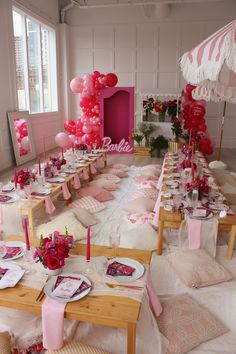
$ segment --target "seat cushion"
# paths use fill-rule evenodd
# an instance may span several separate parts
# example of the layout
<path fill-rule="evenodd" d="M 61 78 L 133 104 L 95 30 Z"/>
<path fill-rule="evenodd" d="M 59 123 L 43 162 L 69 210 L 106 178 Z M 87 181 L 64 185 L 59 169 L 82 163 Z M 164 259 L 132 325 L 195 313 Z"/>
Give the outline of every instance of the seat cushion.
<path fill-rule="evenodd" d="M 105 205 L 94 198 L 89 196 L 73 201 L 70 205 L 70 207 L 76 208 L 75 207 L 79 208 L 83 208 L 87 210 L 91 213 L 95 213 L 100 211 L 106 208 L 106 206 Z"/>
<path fill-rule="evenodd" d="M 4 332 L 0 333 L 0 353 L 3 354 L 11 354 L 10 337 L 10 336 L 8 332 Z"/>
<path fill-rule="evenodd" d="M 129 213 L 144 212 L 152 212 L 154 209 L 155 203 L 152 199 L 145 197 L 139 197 L 141 198 L 137 198 L 127 204 L 123 207 L 123 210 Z"/>
<path fill-rule="evenodd" d="M 98 348 L 78 342 L 74 342 L 73 341 L 69 342 L 65 342 L 65 343 L 64 347 L 58 350 L 47 350 L 45 354 L 109 354 L 108 352 Z"/>

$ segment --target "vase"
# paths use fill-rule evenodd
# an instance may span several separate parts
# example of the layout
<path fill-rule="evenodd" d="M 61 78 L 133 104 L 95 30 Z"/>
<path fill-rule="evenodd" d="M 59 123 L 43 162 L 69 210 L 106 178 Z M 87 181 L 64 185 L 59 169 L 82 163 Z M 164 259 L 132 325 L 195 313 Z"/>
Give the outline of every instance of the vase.
<path fill-rule="evenodd" d="M 62 272 L 62 268 L 54 269 L 56 270 L 50 269 L 45 267 L 45 272 L 47 275 L 54 276 L 58 275 Z"/>
<path fill-rule="evenodd" d="M 159 112 L 158 116 L 159 122 L 164 122 L 165 121 L 166 113 L 167 112 Z"/>
<path fill-rule="evenodd" d="M 150 110 L 146 110 L 145 112 L 145 116 L 146 120 L 145 118 L 146 121 L 151 121 L 151 111 Z"/>

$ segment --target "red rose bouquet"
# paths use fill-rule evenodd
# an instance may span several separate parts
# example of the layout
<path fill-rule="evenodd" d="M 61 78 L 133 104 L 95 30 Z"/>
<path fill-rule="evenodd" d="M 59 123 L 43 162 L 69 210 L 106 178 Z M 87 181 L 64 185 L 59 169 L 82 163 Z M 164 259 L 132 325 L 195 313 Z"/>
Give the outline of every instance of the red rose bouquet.
<path fill-rule="evenodd" d="M 197 178 L 194 182 L 190 183 L 187 183 L 185 187 L 187 192 L 190 192 L 194 189 L 198 189 L 199 193 L 199 196 L 204 195 L 208 195 L 210 191 L 210 187 L 209 187 L 207 178 L 205 177 L 201 178 L 203 179 Z"/>
<path fill-rule="evenodd" d="M 41 234 L 40 246 L 36 248 L 34 252 L 33 257 L 36 262 L 41 262 L 45 268 L 52 270 L 62 268 L 65 264 L 65 259 L 69 257 L 69 251 L 73 244 L 73 236 L 67 234 L 67 230 L 65 235 L 60 234 L 58 231 L 54 231 L 52 234 L 45 238 Z"/>
<path fill-rule="evenodd" d="M 16 179 L 17 182 L 22 190 L 25 185 L 29 185 L 31 183 L 29 182 L 34 182 L 36 178 L 35 174 L 30 170 L 28 169 L 22 169 L 17 172 Z"/>
<path fill-rule="evenodd" d="M 57 168 L 57 170 L 60 170 L 62 165 L 66 164 L 66 160 L 64 158 L 62 159 L 59 157 L 50 157 L 50 161 L 53 163 L 51 164 Z"/>

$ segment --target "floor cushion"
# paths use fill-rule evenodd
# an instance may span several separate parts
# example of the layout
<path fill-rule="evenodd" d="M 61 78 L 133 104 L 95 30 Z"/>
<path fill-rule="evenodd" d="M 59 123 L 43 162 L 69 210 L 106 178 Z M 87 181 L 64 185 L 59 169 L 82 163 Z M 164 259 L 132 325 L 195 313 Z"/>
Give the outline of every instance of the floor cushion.
<path fill-rule="evenodd" d="M 92 213 L 95 213 L 105 209 L 106 206 L 105 205 L 94 198 L 89 196 L 78 199 L 69 205 L 72 207 L 83 208 L 87 210 Z"/>
<path fill-rule="evenodd" d="M 152 212 L 154 208 L 155 204 L 155 203 L 152 199 L 145 197 L 141 197 L 133 200 L 126 204 L 123 208 L 123 210 L 129 213 L 142 212 L 148 212 L 146 211 Z"/>
<path fill-rule="evenodd" d="M 47 350 L 45 354 L 109 354 L 108 352 L 101 349 L 96 348 L 92 346 L 78 342 L 74 342 L 73 341 L 69 342 L 65 342 L 65 343 L 64 347 L 58 350 Z"/>

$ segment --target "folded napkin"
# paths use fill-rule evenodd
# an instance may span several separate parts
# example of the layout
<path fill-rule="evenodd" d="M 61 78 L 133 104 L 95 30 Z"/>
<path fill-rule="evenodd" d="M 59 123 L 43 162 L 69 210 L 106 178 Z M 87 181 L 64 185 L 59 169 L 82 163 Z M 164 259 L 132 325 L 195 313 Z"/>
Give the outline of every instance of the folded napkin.
<path fill-rule="evenodd" d="M 74 189 L 79 189 L 81 187 L 80 178 L 79 180 L 79 175 L 76 173 L 74 176 L 74 181 L 73 185 Z"/>
<path fill-rule="evenodd" d="M 10 196 L 4 195 L 0 195 L 0 204 L 1 202 L 4 203 L 12 199 L 12 197 Z"/>
<path fill-rule="evenodd" d="M 0 279 L 2 279 L 2 278 L 6 272 L 7 272 L 8 268 L 4 268 L 0 267 Z"/>
<path fill-rule="evenodd" d="M 65 182 L 62 183 L 63 198 L 66 200 L 70 199 L 71 197 L 71 195 L 68 189 L 67 183 Z"/>
<path fill-rule="evenodd" d="M 108 266 L 106 274 L 108 275 L 115 276 L 132 276 L 132 275 L 135 270 L 136 269 L 132 267 L 121 263 L 116 261 L 113 262 L 108 265 Z"/>
<path fill-rule="evenodd" d="M 14 186 L 11 184 L 7 184 L 2 187 L 2 192 L 10 192 L 14 190 Z"/>
<path fill-rule="evenodd" d="M 6 271 L 4 272 L 4 268 L 1 268 L 1 272 L 5 274 L 2 275 L 2 277 L 0 281 L 0 289 L 3 288 L 1 289 L 8 287 L 14 287 L 22 277 L 25 271 L 23 269 L 17 268 L 13 268 L 5 269 Z"/>
<path fill-rule="evenodd" d="M 76 291 L 70 297 L 74 296 L 73 295 L 77 295 L 81 293 L 91 287 L 91 285 L 90 285 L 84 281 L 81 281 L 81 279 L 76 277 L 68 276 L 58 276 L 57 279 L 56 284 L 55 282 L 54 290 L 56 290 L 58 286 L 62 283 L 64 283 L 68 281 L 68 280 L 72 280 L 77 282 L 77 286 Z"/>
<path fill-rule="evenodd" d="M 92 162 L 90 166 L 91 166 L 91 172 L 92 174 L 96 174 L 97 172 L 97 171 L 94 164 Z"/>
<path fill-rule="evenodd" d="M 186 219 L 188 231 L 188 237 L 189 245 L 189 249 L 198 249 L 200 248 L 201 232 L 201 224 L 202 224 L 201 220 L 191 218 L 187 216 Z"/>
<path fill-rule="evenodd" d="M 84 180 L 88 180 L 89 178 L 89 176 L 86 168 L 83 168 L 83 178 Z"/>
<path fill-rule="evenodd" d="M 22 249 L 21 247 L 17 247 L 13 246 L 11 247 L 7 246 L 5 247 L 6 251 L 6 254 L 1 258 L 6 259 L 12 258 L 20 254 L 21 252 L 22 254 Z"/>
<path fill-rule="evenodd" d="M 45 207 L 46 213 L 51 214 L 56 210 L 56 209 L 52 201 L 50 196 L 45 196 L 44 201 L 45 199 Z"/>

